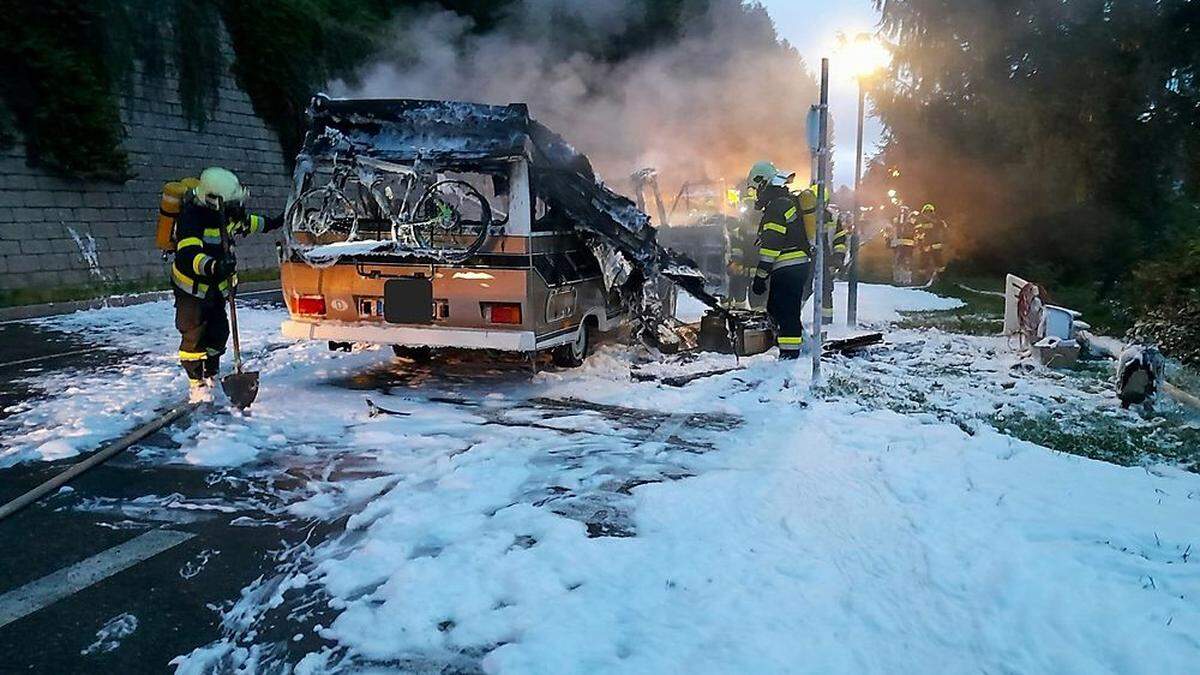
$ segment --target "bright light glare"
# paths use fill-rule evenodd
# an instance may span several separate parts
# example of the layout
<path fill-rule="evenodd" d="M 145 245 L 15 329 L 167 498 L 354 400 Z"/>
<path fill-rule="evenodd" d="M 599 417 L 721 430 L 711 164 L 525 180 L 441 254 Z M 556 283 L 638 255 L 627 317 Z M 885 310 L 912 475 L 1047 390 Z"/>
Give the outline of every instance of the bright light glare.
<path fill-rule="evenodd" d="M 844 35 L 839 37 L 839 47 L 837 51 L 841 56 L 841 60 L 856 77 L 868 77 L 887 67 L 891 61 L 891 52 L 872 35 L 868 33 L 859 33 L 852 39 L 847 39 Z"/>

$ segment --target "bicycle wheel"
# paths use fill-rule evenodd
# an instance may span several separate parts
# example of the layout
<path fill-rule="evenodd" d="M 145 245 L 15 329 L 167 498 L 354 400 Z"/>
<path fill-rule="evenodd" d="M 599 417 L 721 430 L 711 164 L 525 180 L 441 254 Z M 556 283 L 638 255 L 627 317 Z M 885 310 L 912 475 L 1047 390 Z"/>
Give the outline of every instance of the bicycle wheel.
<path fill-rule="evenodd" d="M 413 209 L 412 227 L 414 236 L 422 247 L 436 251 L 449 258 L 459 261 L 472 255 L 480 249 L 488 236 L 492 221 L 491 207 L 487 199 L 472 185 L 462 180 L 443 180 L 429 186 Z"/>
<path fill-rule="evenodd" d="M 309 190 L 302 194 L 292 203 L 285 220 L 293 234 L 307 235 L 313 239 L 312 243 L 327 243 L 351 239 L 356 232 L 358 216 L 354 207 L 342 192 L 332 186 L 326 185 Z"/>

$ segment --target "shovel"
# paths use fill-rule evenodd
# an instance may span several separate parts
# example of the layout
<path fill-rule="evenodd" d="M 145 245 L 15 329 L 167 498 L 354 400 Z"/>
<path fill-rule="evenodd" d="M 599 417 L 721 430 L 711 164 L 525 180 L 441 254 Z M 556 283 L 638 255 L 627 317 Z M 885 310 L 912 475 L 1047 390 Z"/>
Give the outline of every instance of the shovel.
<path fill-rule="evenodd" d="M 229 297 L 229 315 L 233 346 L 235 371 L 221 379 L 222 387 L 231 404 L 245 411 L 256 399 L 259 387 L 259 372 L 243 371 L 243 365 L 241 355 L 236 306 L 236 286 L 231 285 Z M 229 239 L 227 220 L 223 218 L 221 229 L 222 245 L 227 256 L 231 253 L 231 246 Z"/>

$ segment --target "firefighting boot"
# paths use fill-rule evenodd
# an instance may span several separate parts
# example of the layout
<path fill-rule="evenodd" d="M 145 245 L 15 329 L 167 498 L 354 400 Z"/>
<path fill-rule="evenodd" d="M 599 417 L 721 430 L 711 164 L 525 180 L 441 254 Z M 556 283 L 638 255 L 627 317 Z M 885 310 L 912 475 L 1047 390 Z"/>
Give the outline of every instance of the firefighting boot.
<path fill-rule="evenodd" d="M 189 403 L 195 404 L 210 403 L 213 401 L 213 380 L 210 378 L 194 379 L 189 380 Z"/>

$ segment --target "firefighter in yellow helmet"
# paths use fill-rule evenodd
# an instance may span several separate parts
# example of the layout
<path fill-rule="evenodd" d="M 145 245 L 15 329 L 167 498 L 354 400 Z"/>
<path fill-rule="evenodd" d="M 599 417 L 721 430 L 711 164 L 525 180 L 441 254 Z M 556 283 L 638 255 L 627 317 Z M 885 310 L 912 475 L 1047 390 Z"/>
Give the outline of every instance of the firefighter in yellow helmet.
<path fill-rule="evenodd" d="M 229 326 L 225 309 L 225 301 L 237 284 L 236 263 L 232 242 L 234 237 L 274 230 L 282 225 L 282 217 L 267 218 L 246 213 L 244 205 L 248 192 L 233 173 L 220 167 L 209 167 L 201 173 L 198 184 L 186 195 L 175 225 L 176 251 L 172 268 L 172 277 L 176 311 L 175 324 L 181 336 L 179 358 L 188 377 L 193 401 L 210 400 L 213 381 L 218 372 L 220 357 L 224 353 L 229 335 Z M 226 232 L 229 245 L 223 244 L 222 229 Z"/>
<path fill-rule="evenodd" d="M 945 266 L 944 256 L 945 240 L 948 227 L 945 221 L 937 215 L 935 206 L 931 203 L 925 203 L 915 221 L 915 235 L 917 247 L 920 255 L 919 260 L 919 266 L 922 274 L 932 282 Z"/>
<path fill-rule="evenodd" d="M 794 195 L 786 186 L 792 175 L 781 173 L 772 163 L 763 161 L 753 166 L 746 181 L 756 194 L 754 208 L 763 212 L 759 227 L 759 254 L 752 290 L 755 295 L 766 293 L 768 278 L 771 286 L 766 308 L 778 327 L 777 341 L 781 359 L 797 359 L 803 347 L 804 333 L 801 315 L 806 287 L 809 283 L 811 263 L 811 243 L 816 233 L 816 194 L 809 188 Z"/>

